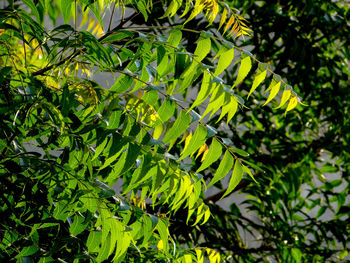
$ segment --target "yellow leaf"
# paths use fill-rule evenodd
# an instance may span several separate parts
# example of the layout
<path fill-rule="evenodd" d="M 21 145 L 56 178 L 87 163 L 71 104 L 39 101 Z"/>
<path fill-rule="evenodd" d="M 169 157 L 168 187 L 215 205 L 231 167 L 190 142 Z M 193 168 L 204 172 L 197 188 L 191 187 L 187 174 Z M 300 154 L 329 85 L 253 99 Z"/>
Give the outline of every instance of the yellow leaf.
<path fill-rule="evenodd" d="M 239 15 L 236 16 L 241 20 L 247 21 L 245 18 Z"/>
<path fill-rule="evenodd" d="M 182 138 L 179 143 L 182 143 L 187 137 L 188 136 L 190 135 L 190 131 L 189 133 L 187 129 L 184 133 Z"/>
<path fill-rule="evenodd" d="M 203 162 L 206 157 L 208 153 L 209 149 L 208 148 L 206 149 L 205 150 L 202 157 L 201 162 Z"/>
<path fill-rule="evenodd" d="M 208 26 L 210 26 L 212 24 L 216 17 L 219 11 L 219 7 L 217 3 L 214 0 L 210 16 L 209 17 L 209 22 Z"/>
<path fill-rule="evenodd" d="M 163 132 L 164 128 L 163 124 L 161 124 L 157 125 L 154 129 L 153 134 L 153 138 L 157 140 L 158 140 Z"/>
<path fill-rule="evenodd" d="M 87 31 L 90 31 L 93 27 L 95 23 L 95 20 L 92 18 L 90 18 L 88 26 Z"/>
<path fill-rule="evenodd" d="M 280 104 L 277 108 L 276 106 L 276 109 L 283 107 L 283 105 L 287 102 L 291 95 L 291 90 L 284 90 L 284 92 L 283 92 Z"/>
<path fill-rule="evenodd" d="M 186 138 L 185 141 L 185 143 L 183 151 L 184 152 L 188 146 L 189 143 L 193 135 L 192 134 L 191 132 Z"/>
<path fill-rule="evenodd" d="M 197 5 L 197 2 L 196 4 L 193 11 L 192 12 L 190 16 L 185 22 L 184 24 L 185 24 L 191 20 L 195 17 L 200 13 L 202 12 L 205 6 L 202 4 Z"/>
<path fill-rule="evenodd" d="M 158 250 L 162 250 L 164 246 L 163 243 L 162 239 L 161 241 L 160 239 L 157 245 Z"/>
<path fill-rule="evenodd" d="M 290 111 L 296 107 L 298 103 L 298 101 L 297 97 L 293 96 L 295 97 L 291 98 L 288 104 L 285 114 L 289 111 Z"/>
<path fill-rule="evenodd" d="M 226 20 L 228 13 L 228 11 L 225 7 L 224 10 L 222 14 L 218 30 L 220 30 L 220 29 Z"/>
<path fill-rule="evenodd" d="M 223 31 L 224 34 L 232 24 L 233 24 L 234 20 L 235 17 L 232 15 L 226 25 L 224 29 L 224 33 Z"/>
<path fill-rule="evenodd" d="M 278 82 L 278 83 L 272 86 L 270 92 L 269 96 L 267 100 L 263 105 L 263 106 L 270 102 L 278 93 L 281 85 L 281 82 Z"/>
<path fill-rule="evenodd" d="M 206 143 L 204 143 L 199 149 L 195 159 L 197 159 L 201 154 L 207 150 L 208 150 L 208 147 Z"/>
<path fill-rule="evenodd" d="M 233 38 L 235 39 L 241 35 L 242 35 L 242 31 L 238 32 L 236 36 Z"/>
<path fill-rule="evenodd" d="M 235 30 L 236 32 L 236 28 L 238 32 L 238 29 L 239 31 L 238 24 L 237 20 L 236 20 L 229 34 L 231 35 Z M 235 34 L 234 32 L 233 36 Z"/>

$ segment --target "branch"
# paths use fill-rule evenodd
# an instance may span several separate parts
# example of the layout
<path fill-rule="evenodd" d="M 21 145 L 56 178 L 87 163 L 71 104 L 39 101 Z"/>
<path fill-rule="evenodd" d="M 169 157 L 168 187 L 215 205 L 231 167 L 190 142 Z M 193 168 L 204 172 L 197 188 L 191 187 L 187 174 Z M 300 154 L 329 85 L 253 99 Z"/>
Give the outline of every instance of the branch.
<path fill-rule="evenodd" d="M 74 52 L 74 53 L 67 57 L 63 59 L 56 63 L 41 69 L 37 71 L 32 74 L 34 76 L 44 75 L 44 73 L 54 68 L 59 66 L 72 59 L 79 55 L 81 53 L 86 51 L 86 48 L 84 48 Z M 138 12 L 131 15 L 127 18 L 122 20 L 121 21 L 118 25 L 98 39 L 99 43 L 100 42 L 113 33 L 113 31 L 115 31 L 121 29 L 123 26 L 125 24 L 133 19 L 138 15 L 141 14 Z"/>

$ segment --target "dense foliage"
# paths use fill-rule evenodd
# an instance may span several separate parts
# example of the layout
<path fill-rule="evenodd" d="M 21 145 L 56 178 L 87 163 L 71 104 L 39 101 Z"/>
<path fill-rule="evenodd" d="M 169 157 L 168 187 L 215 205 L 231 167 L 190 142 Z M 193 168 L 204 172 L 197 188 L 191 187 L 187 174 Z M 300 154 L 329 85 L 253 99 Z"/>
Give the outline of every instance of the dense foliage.
<path fill-rule="evenodd" d="M 229 122 L 231 132 L 221 131 L 220 136 L 230 136 L 237 147 L 243 147 L 265 172 L 256 176 L 259 186 L 247 180 L 242 181 L 239 193 L 232 195 L 230 200 L 219 201 L 220 193 L 206 197 L 215 203 L 210 206 L 213 218 L 204 226 L 192 231 L 179 224 L 178 233 L 182 235 L 182 242 L 189 242 L 193 237 L 193 243 L 202 242 L 235 257 L 234 261 L 251 262 L 347 262 L 350 236 L 349 219 L 350 206 L 349 193 L 349 156 L 349 127 L 350 33 L 350 16 L 349 5 L 342 1 L 232 1 L 232 5 L 242 11 L 242 15 L 250 21 L 253 30 L 252 37 L 243 43 L 261 60 L 271 62 L 275 72 L 284 76 L 295 87 L 299 87 L 299 93 L 309 107 L 300 107 L 285 117 L 276 114 L 275 110 L 266 107 L 262 113 L 260 106 L 264 98 L 260 93 L 254 93 L 253 98 L 257 105 L 249 105 L 251 110 L 240 115 L 239 122 Z M 249 77 L 242 88 L 249 87 L 251 82 Z M 237 125 L 243 125 L 245 129 L 237 129 Z M 217 186 L 225 191 L 226 186 Z"/>
<path fill-rule="evenodd" d="M 293 34 L 266 28 L 278 14 L 285 18 L 310 12 L 313 17 L 320 17 L 317 11 L 288 3 L 284 6 L 265 5 L 263 1 L 238 3 L 211 0 L 203 1 L 145 1 L 26 0 L 5 2 L 1 11 L 0 34 L 1 91 L 0 98 L 0 174 L 1 196 L 0 259 L 36 262 L 62 261 L 121 262 L 204 262 L 269 260 L 270 255 L 281 261 L 312 261 L 346 255 L 349 231 L 346 221 L 348 209 L 346 197 L 348 183 L 336 196 L 332 190 L 348 179 L 347 168 L 348 153 L 339 151 L 347 142 L 341 134 L 346 123 L 333 122 L 340 110 L 345 122 L 348 109 L 346 92 L 336 98 L 342 107 L 331 107 L 332 113 L 324 112 L 328 108 L 322 103 L 333 103 L 329 98 L 321 100 L 322 96 L 334 96 L 335 74 L 340 74 L 345 83 L 337 82 L 340 91 L 344 86 L 350 71 L 342 64 L 348 53 L 333 54 L 333 47 L 321 40 L 315 49 L 314 36 L 299 22 L 285 22 L 303 40 L 291 42 Z M 240 206 L 233 204 L 228 213 L 214 203 L 239 189 L 251 194 L 246 201 L 249 210 L 257 214 L 262 220 L 253 221 L 240 212 Z M 348 27 L 343 12 L 348 10 L 334 3 L 330 5 L 342 19 L 335 23 L 317 25 L 327 33 L 330 25 Z M 261 235 L 261 247 L 248 247 L 244 240 L 240 229 Z M 338 203 L 333 220 L 323 221 L 318 220 L 333 201 Z M 301 98 L 275 71 L 286 76 L 311 107 L 300 107 Z M 321 173 L 343 171 L 342 180 L 324 180 Z M 349 40 L 338 31 L 329 41 L 335 45 Z M 223 188 L 218 195 L 205 198 L 206 187 Z M 305 56 L 312 54 L 313 59 L 302 59 L 301 55 L 287 56 L 288 51 L 300 52 L 305 44 Z M 318 164 L 321 150 L 329 150 L 329 163 Z M 311 205 L 302 194 L 302 185 L 308 185 L 307 192 Z M 322 184 L 312 183 L 312 172 L 319 176 Z M 306 209 L 319 208 L 316 216 L 309 216 Z M 323 65 L 319 76 L 307 72 Z M 254 31 L 250 30 L 244 17 L 248 17 Z M 235 7 L 248 13 L 241 16 Z M 261 63 L 260 61 L 272 61 L 272 65 Z M 228 181 L 227 187 L 222 186 L 222 180 Z M 328 6 L 323 6 L 318 11 L 327 10 Z"/>

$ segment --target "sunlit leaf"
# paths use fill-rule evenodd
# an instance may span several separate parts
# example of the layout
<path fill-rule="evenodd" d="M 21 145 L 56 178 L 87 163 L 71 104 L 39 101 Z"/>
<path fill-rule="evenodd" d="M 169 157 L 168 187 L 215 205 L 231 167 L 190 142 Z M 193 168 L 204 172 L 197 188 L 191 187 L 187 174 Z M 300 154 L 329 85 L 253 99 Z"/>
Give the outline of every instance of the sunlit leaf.
<path fill-rule="evenodd" d="M 241 64 L 239 68 L 238 74 L 235 82 L 233 86 L 234 87 L 243 81 L 248 74 L 251 69 L 252 65 L 251 62 L 251 58 L 248 56 L 241 60 Z"/>
<path fill-rule="evenodd" d="M 217 76 L 223 72 L 231 63 L 234 57 L 234 49 L 229 49 L 220 56 L 217 66 L 214 73 L 214 76 Z"/>
<path fill-rule="evenodd" d="M 221 199 L 232 192 L 241 180 L 243 176 L 243 169 L 241 164 L 239 160 L 236 160 L 234 167 L 229 184 L 229 185 L 225 193 L 221 198 Z"/>
<path fill-rule="evenodd" d="M 182 134 L 183 134 L 188 127 L 188 126 L 191 122 L 191 118 L 189 114 L 184 112 L 182 110 L 179 116 L 176 120 L 174 124 L 170 129 L 165 135 L 163 141 L 166 144 L 170 142 L 172 140 L 177 138 Z"/>
<path fill-rule="evenodd" d="M 187 147 L 185 147 L 183 153 L 182 151 L 181 156 L 179 160 L 181 160 L 194 153 L 195 152 L 202 146 L 206 139 L 207 133 L 207 129 L 201 125 L 198 125 L 196 132 L 193 135 L 189 141 Z"/>
<path fill-rule="evenodd" d="M 254 79 L 253 84 L 249 92 L 248 97 L 249 99 L 249 97 L 255 90 L 264 80 L 265 79 L 267 74 L 267 70 L 262 70 L 264 71 L 261 71 L 255 75 Z"/>
<path fill-rule="evenodd" d="M 271 100 L 275 98 L 275 97 L 278 93 L 280 89 L 281 83 L 282 82 L 279 82 L 276 84 L 272 82 L 269 89 L 270 91 L 269 97 L 268 98 L 264 104 L 263 105 L 263 106 L 270 102 Z"/>
<path fill-rule="evenodd" d="M 216 140 L 218 139 L 213 138 L 212 142 L 209 148 L 209 150 L 205 158 L 200 167 L 196 170 L 197 173 L 205 169 L 211 165 L 213 163 L 219 159 L 222 153 L 222 148 L 221 144 Z"/>
<path fill-rule="evenodd" d="M 289 110 L 290 111 L 296 107 L 298 103 L 298 98 L 294 96 L 295 97 L 292 97 L 289 101 L 286 111 L 286 114 Z"/>
<path fill-rule="evenodd" d="M 213 178 L 207 186 L 208 187 L 212 186 L 213 185 L 227 175 L 232 168 L 234 163 L 234 159 L 228 150 L 226 150 L 223 158 L 221 161 L 219 166 Z"/>

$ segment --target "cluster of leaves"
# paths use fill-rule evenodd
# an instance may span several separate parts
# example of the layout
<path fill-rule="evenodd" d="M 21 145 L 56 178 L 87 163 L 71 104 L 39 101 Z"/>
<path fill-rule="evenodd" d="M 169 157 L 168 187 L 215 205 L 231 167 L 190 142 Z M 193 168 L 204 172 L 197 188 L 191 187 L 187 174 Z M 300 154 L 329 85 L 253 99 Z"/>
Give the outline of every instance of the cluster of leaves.
<path fill-rule="evenodd" d="M 240 183 L 240 192 L 232 195 L 230 199 L 218 201 L 228 186 L 216 184 L 221 192 L 206 198 L 210 206 L 212 216 L 205 225 L 196 230 L 186 227 L 182 218 L 178 218 L 178 225 L 172 225 L 172 231 L 178 238 L 178 242 L 190 245 L 199 243 L 203 246 L 212 244 L 225 255 L 232 255 L 233 262 L 348 262 L 350 237 L 349 218 L 350 204 L 349 195 L 350 183 L 349 170 L 349 102 L 350 56 L 348 48 L 350 44 L 350 7 L 342 1 L 256 1 L 247 1 L 231 1 L 232 5 L 240 9 L 250 22 L 253 29 L 253 37 L 242 44 L 249 46 L 256 57 L 265 61 L 271 61 L 275 72 L 284 76 L 292 83 L 300 88 L 301 95 L 310 107 L 297 107 L 295 111 L 283 118 L 267 107 L 263 114 L 259 106 L 267 98 L 256 92 L 250 96 L 256 103 L 247 114 L 238 115 L 243 119 L 229 123 L 229 129 L 220 131 L 219 135 L 230 137 L 236 147 L 243 147 L 265 172 L 255 177 L 261 187 L 257 187 L 248 177 Z M 249 77 L 242 85 L 242 89 L 253 85 Z M 236 129 L 237 125 L 242 125 L 245 129 Z"/>
<path fill-rule="evenodd" d="M 89 260 L 93 262 L 112 261 L 140 262 L 153 261 L 203 262 L 204 257 L 213 262 L 219 262 L 222 256 L 212 248 L 195 245 L 188 248 L 178 245 L 169 231 L 169 218 L 174 217 L 179 209 L 186 209 L 186 222 L 195 225 L 207 223 L 211 213 L 208 205 L 204 200 L 204 190 L 230 174 L 229 186 L 222 197 L 231 193 L 246 174 L 253 178 L 250 168 L 257 167 L 247 159 L 249 153 L 233 146 L 230 140 L 219 135 L 218 130 L 203 120 L 208 113 L 218 122 L 227 116 L 227 123 L 231 122 L 238 109 L 244 109 L 244 101 L 237 87 L 251 72 L 255 61 L 257 69 L 249 95 L 271 74 L 272 79 L 265 92 L 269 92 L 265 105 L 275 98 L 280 90 L 284 88 L 279 108 L 288 103 L 286 111 L 294 109 L 300 100 L 288 85 L 266 65 L 260 62 L 249 52 L 237 47 L 230 41 L 216 37 L 210 32 L 193 31 L 181 25 L 160 27 L 162 35 L 155 35 L 152 26 L 140 27 L 132 26 L 134 19 L 141 14 L 145 23 L 156 6 L 152 1 L 56 1 L 52 6 L 46 1 L 26 1 L 9 2 L 1 11 L 0 60 L 2 67 L 0 76 L 1 128 L 0 138 L 1 208 L 1 260 L 15 259 L 45 262 Z M 205 8 L 209 8 L 209 23 L 214 22 L 218 3 L 211 1 L 196 1 L 192 12 L 187 20 L 191 20 Z M 245 35 L 248 31 L 239 15 L 233 15 L 227 23 L 224 32 L 233 24 L 230 34 Z M 132 11 L 128 19 L 122 14 L 116 26 L 111 28 L 115 6 Z M 103 73 L 108 74 L 115 83 L 104 87 L 93 78 Z M 191 52 L 190 41 L 183 37 L 184 32 L 197 33 L 195 50 Z M 172 1 L 165 11 L 166 16 L 174 16 L 180 2 Z M 235 81 L 228 82 L 218 77 L 237 69 Z M 112 11 L 108 30 L 103 23 L 104 13 L 110 6 Z M 77 30 L 78 13 L 82 16 L 81 26 L 90 20 L 88 30 Z M 55 26 L 60 12 L 65 22 L 74 21 L 73 27 L 68 24 Z M 202 176 L 211 167 L 218 167 L 213 178 Z M 51 30 L 46 30 L 45 17 L 49 16 L 55 27 Z M 186 95 L 197 90 L 198 94 L 192 103 Z M 118 182 L 122 185 L 116 191 L 111 188 Z M 234 58 L 235 50 L 241 54 Z"/>
<path fill-rule="evenodd" d="M 210 0 L 198 0 L 194 1 L 188 0 L 186 2 L 185 8 L 180 17 L 183 17 L 191 11 L 190 15 L 185 22 L 185 24 L 191 20 L 204 12 L 208 20 L 208 26 L 212 25 L 216 18 L 220 12 L 221 6 L 223 10 L 221 16 L 219 25 L 218 30 L 225 24 L 224 28 L 223 33 L 227 33 L 235 38 L 242 36 L 250 36 L 251 29 L 247 26 L 246 21 L 243 17 L 239 15 L 239 11 L 234 8 L 230 8 L 224 1 Z M 179 0 L 177 1 L 171 1 L 170 5 L 167 8 L 165 14 L 161 17 L 173 17 L 181 7 L 183 0 Z"/>

